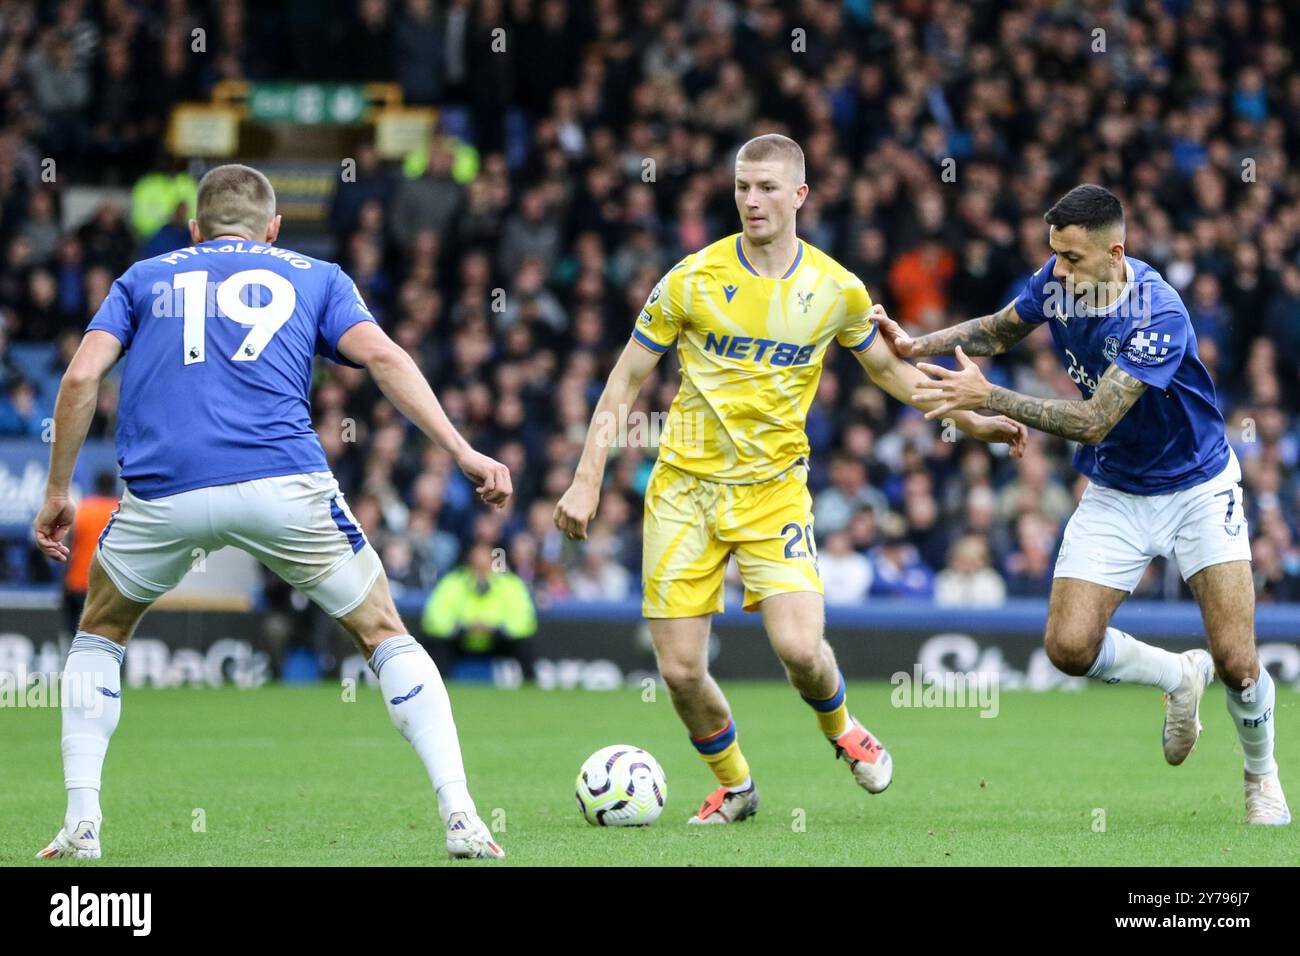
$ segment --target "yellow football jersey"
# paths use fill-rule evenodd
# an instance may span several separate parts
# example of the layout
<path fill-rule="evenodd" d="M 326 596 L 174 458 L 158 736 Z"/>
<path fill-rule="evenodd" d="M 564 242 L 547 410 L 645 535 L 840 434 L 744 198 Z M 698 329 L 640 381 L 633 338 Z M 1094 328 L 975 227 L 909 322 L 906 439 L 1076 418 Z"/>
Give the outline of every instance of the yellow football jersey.
<path fill-rule="evenodd" d="M 659 355 L 677 342 L 682 381 L 660 440 L 660 458 L 682 470 L 710 480 L 731 483 L 757 483 L 777 476 L 810 451 L 804 424 L 818 385 L 824 354 L 832 340 L 854 350 L 866 350 L 876 338 L 875 323 L 868 316 L 872 303 L 862 282 L 830 257 L 801 239 L 789 268 L 778 278 L 761 277 L 745 257 L 740 233 L 693 253 L 674 266 L 652 290 L 633 330 L 633 341 Z"/>

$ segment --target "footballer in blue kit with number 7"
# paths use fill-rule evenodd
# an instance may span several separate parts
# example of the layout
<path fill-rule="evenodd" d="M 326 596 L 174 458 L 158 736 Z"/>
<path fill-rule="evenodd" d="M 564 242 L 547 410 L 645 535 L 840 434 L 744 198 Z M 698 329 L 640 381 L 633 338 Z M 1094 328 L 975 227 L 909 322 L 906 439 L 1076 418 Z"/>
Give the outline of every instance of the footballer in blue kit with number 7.
<path fill-rule="evenodd" d="M 1201 729 L 1199 710 L 1204 690 L 1218 673 L 1244 758 L 1246 822 L 1282 826 L 1291 821 L 1274 756 L 1274 683 L 1256 654 L 1251 550 L 1242 498 L 1240 465 L 1227 441 L 1211 377 L 1200 360 L 1188 311 L 1174 289 L 1148 264 L 1125 254 L 1124 212 L 1118 198 L 1099 185 L 1079 185 L 1064 196 L 1045 214 L 1053 256 L 1029 279 L 1019 296 L 994 314 L 913 339 L 891 320 L 880 317 L 881 331 L 896 350 L 906 357 L 956 353 L 958 370 L 920 363 L 931 379 L 919 385 L 918 394 L 943 400 L 926 417 L 986 407 L 1034 428 L 1079 443 L 1073 465 L 1090 480 L 1065 530 L 1055 568 L 1045 639 L 1048 657 L 1062 671 L 1111 684 L 1129 682 L 1162 688 L 1167 704 L 1161 740 L 1167 763 L 1180 765 L 1193 749 Z M 1156 556 L 1172 559 L 1201 608 L 1209 647 L 1177 654 L 1141 641 L 1109 623 Z M 1053 348 L 1084 399 L 1040 399 L 990 384 L 967 355 L 998 355 L 1042 325 L 1049 326 Z"/>

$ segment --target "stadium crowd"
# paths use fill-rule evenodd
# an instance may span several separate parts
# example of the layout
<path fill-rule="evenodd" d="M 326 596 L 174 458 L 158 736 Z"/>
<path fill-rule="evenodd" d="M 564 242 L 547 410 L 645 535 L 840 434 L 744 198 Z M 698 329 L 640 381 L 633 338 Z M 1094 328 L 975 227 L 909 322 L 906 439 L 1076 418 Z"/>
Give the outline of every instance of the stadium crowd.
<path fill-rule="evenodd" d="M 785 131 L 803 144 L 811 193 L 799 216 L 799 235 L 838 258 L 915 334 L 997 310 L 1050 255 L 1042 212 L 1077 182 L 1103 183 L 1126 203 L 1128 254 L 1153 263 L 1184 297 L 1243 471 L 1260 599 L 1300 600 L 1300 487 L 1296 355 L 1300 353 L 1300 172 L 1286 161 L 1300 149 L 1300 20 L 1275 2 L 1193 0 L 1057 3 L 704 0 L 452 2 L 373 0 L 328 4 L 287 1 L 276 14 L 248 2 L 1 2 L 0 16 L 0 435 L 37 435 L 55 394 L 10 360 L 10 343 L 51 342 L 53 382 L 115 276 L 144 251 L 183 244 L 184 209 L 160 220 L 108 202 L 75 229 L 62 228 L 61 195 L 66 183 L 126 185 L 173 165 L 158 144 L 171 104 L 204 95 L 219 78 L 381 80 L 401 84 L 406 102 L 439 105 L 439 129 L 426 150 L 402 163 L 380 162 L 372 144 L 358 144 L 356 182 L 340 182 L 327 221 L 336 254 L 385 328 L 415 356 L 450 415 L 473 443 L 510 466 L 517 494 L 507 511 L 482 511 L 448 456 L 412 432 L 361 371 L 321 365 L 312 408 L 329 461 L 397 587 L 425 592 L 479 541 L 498 547 L 538 600 L 627 598 L 639 594 L 640 502 L 656 448 L 617 449 L 588 542 L 567 542 L 551 525 L 553 505 L 570 481 L 596 398 L 650 288 L 681 256 L 738 230 L 730 163 L 740 142 L 761 131 Z M 883 395 L 843 350 L 832 349 L 808 421 L 819 562 L 831 604 L 902 595 L 964 606 L 1047 594 L 1061 529 L 1082 489 L 1065 441 L 1036 433 L 1022 462 L 954 435 Z M 1005 357 L 981 361 L 992 380 L 1038 396 L 1079 396 L 1040 330 Z M 666 411 L 678 383 L 671 352 L 643 387 L 636 411 Z M 1156 561 L 1138 595 L 1173 599 L 1187 594 L 1174 569 Z M 92 434 L 111 438 L 115 401 L 107 387 Z M 62 171 L 53 184 L 41 178 L 46 157 Z M 193 30 L 206 30 L 206 52 L 192 52 Z M 504 27 L 505 52 L 492 51 L 495 28 Z"/>

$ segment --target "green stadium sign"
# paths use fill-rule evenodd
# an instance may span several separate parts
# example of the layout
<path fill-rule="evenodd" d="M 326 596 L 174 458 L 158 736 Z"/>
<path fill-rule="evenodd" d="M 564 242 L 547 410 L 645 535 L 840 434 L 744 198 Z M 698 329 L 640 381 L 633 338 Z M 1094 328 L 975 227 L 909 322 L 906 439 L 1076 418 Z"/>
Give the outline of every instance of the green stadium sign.
<path fill-rule="evenodd" d="M 249 88 L 248 120 L 266 123 L 289 123 L 303 125 L 349 125 L 359 123 L 368 104 L 363 86 L 350 84 L 309 83 L 252 83 Z"/>

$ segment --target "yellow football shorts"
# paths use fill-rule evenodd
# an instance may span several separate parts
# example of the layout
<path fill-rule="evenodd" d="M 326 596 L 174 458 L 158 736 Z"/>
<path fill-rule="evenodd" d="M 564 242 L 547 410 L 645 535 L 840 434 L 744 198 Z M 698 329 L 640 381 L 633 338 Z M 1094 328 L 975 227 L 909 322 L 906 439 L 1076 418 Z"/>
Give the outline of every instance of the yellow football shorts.
<path fill-rule="evenodd" d="M 807 466 L 801 461 L 777 477 L 761 483 L 745 485 L 726 484 L 704 480 L 659 460 L 653 469 L 645 494 L 643 532 L 643 615 L 648 618 L 678 618 L 718 613 L 724 611 L 724 578 L 730 554 L 734 553 L 745 588 L 743 610 L 754 611 L 762 600 L 776 594 L 795 592 L 823 592 L 813 535 L 812 499 L 807 487 Z"/>

